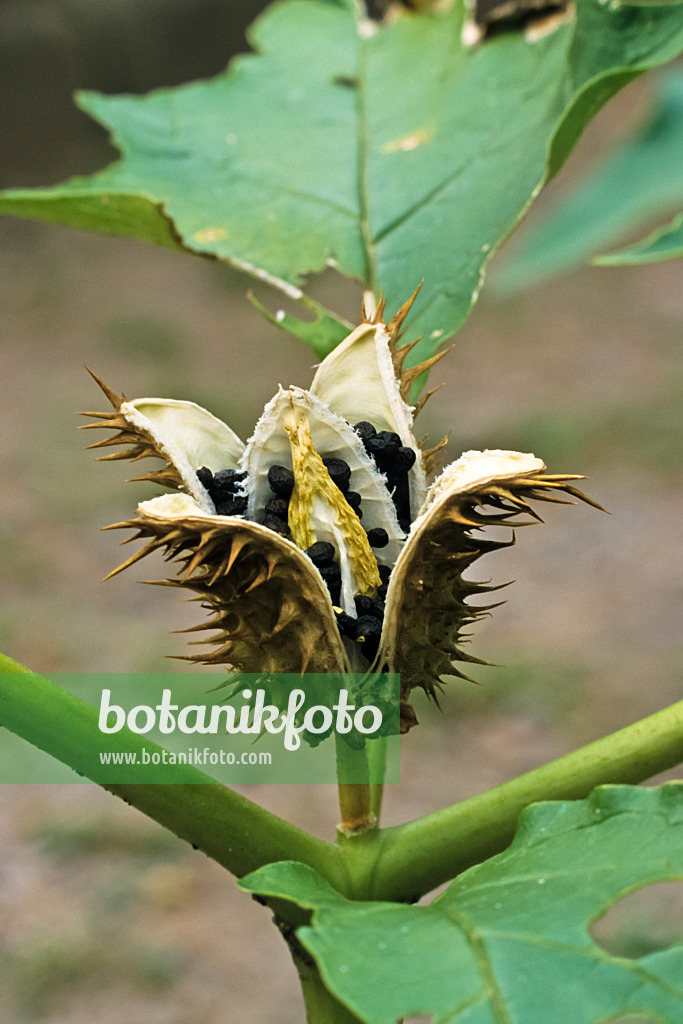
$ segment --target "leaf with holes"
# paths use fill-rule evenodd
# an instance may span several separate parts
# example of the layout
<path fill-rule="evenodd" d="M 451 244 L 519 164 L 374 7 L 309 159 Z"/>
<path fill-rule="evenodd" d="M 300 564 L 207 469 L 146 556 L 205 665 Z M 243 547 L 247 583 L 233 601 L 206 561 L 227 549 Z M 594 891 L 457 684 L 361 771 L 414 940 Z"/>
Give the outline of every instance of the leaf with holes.
<path fill-rule="evenodd" d="M 560 167 L 586 123 L 616 91 L 643 71 L 674 58 L 683 48 L 683 24 L 678 7 L 628 7 L 578 0 L 571 14 L 544 34 L 505 33 L 470 48 L 463 40 L 463 5 L 456 1 L 447 12 L 404 12 L 383 27 L 364 18 L 355 0 L 291 0 L 271 6 L 250 34 L 257 54 L 240 58 L 216 78 L 139 97 L 80 94 L 80 106 L 109 129 L 122 158 L 103 172 L 46 189 L 6 191 L 0 198 L 0 211 L 143 239 L 218 257 L 298 299 L 305 276 L 331 265 L 383 293 L 393 308 L 424 279 L 425 284 L 407 329 L 425 337 L 414 353 L 415 362 L 429 355 L 464 322 L 478 294 L 485 264 L 511 231 L 544 181 Z M 344 334 L 344 325 L 318 309 L 319 329 L 284 322 L 325 354 Z"/>
<path fill-rule="evenodd" d="M 299 863 L 283 862 L 260 869 L 239 883 L 250 892 L 287 899 L 313 910 L 311 925 L 298 930 L 298 937 L 317 962 L 327 987 L 366 1024 L 393 1024 L 397 1018 L 410 1013 L 431 1013 L 435 1024 L 567 1024 L 588 1024 L 629 1013 L 649 1015 L 662 1024 L 675 1024 L 683 1019 L 683 945 L 635 959 L 613 957 L 593 941 L 588 926 L 624 894 L 652 883 L 683 878 L 683 783 L 672 783 L 656 789 L 621 786 L 601 786 L 585 801 L 539 803 L 524 811 L 513 843 L 505 852 L 465 872 L 428 906 L 350 902 L 338 894 L 315 871 Z"/>

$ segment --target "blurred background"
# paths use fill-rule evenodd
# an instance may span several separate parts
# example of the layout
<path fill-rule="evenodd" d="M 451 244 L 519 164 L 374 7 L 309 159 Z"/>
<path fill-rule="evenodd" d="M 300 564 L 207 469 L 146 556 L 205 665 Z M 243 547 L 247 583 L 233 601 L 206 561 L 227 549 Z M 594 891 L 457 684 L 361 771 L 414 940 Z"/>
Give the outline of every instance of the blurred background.
<path fill-rule="evenodd" d="M 421 415 L 421 430 L 435 442 L 450 430 L 449 460 L 469 448 L 502 447 L 536 452 L 552 471 L 586 473 L 586 491 L 612 513 L 608 517 L 587 507 L 540 509 L 546 523 L 519 532 L 516 546 L 478 564 L 477 577 L 517 581 L 504 595 L 508 602 L 476 628 L 471 651 L 502 667 L 476 669 L 477 686 L 453 680 L 444 694 L 441 712 L 417 694 L 418 727 L 404 740 L 401 784 L 387 790 L 385 823 L 397 823 L 484 790 L 681 698 L 681 429 L 683 418 L 683 296 L 679 263 L 642 268 L 580 269 L 498 303 L 486 293 L 431 382 L 444 384 Z M 200 612 L 171 592 L 136 582 L 165 575 L 160 564 L 147 563 L 101 586 L 99 580 L 121 560 L 116 536 L 99 527 L 128 517 L 153 486 L 123 483 L 131 470 L 123 463 L 98 465 L 82 448 L 94 435 L 76 433 L 76 411 L 106 407 L 83 365 L 93 368 L 115 391 L 195 400 L 226 420 L 245 440 L 277 383 L 309 385 L 314 358 L 305 345 L 265 324 L 244 297 L 253 282 L 208 260 L 60 228 L 2 218 L 0 222 L 1 363 L 0 650 L 37 671 L 181 671 L 185 639 L 170 632 L 194 624 Z M 229 1020 L 297 1024 L 304 1014 L 286 949 L 264 909 L 251 902 L 217 866 L 96 786 L 0 786 L 0 1008 L 1 1024 L 45 1021 L 54 1024 L 224 1024 Z M 102 132 L 72 105 L 74 88 L 135 93 L 219 73 L 231 55 L 246 49 L 245 27 L 266 3 L 218 0 L 0 0 L 0 186 L 41 185 L 99 168 L 116 156 Z M 528 218 L 529 229 L 620 138 L 647 114 L 652 84 L 644 78 L 630 86 L 602 112 Z M 680 890 L 668 885 L 604 923 L 601 941 L 623 955 L 636 955 L 671 943 L 680 921 Z M 249 796 L 324 837 L 332 838 L 337 817 L 334 787 L 242 787 Z M 351 320 L 359 318 L 360 289 L 329 272 L 314 280 L 311 294 Z M 279 307 L 282 299 L 256 289 L 261 299 Z M 514 240 L 495 261 L 514 258 Z"/>

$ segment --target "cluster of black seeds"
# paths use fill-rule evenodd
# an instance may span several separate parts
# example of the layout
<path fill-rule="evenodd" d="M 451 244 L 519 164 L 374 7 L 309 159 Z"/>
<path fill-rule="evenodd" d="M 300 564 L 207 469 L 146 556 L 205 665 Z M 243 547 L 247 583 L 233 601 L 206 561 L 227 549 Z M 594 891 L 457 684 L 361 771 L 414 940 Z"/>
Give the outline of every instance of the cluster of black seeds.
<path fill-rule="evenodd" d="M 389 431 L 377 431 L 373 425 L 367 421 L 362 421 L 354 425 L 355 431 L 361 439 L 366 451 L 374 460 L 379 471 L 386 476 L 388 489 L 391 495 L 396 511 L 399 524 L 402 530 L 407 533 L 410 528 L 410 497 L 408 473 L 415 463 L 416 453 L 412 448 L 403 445 L 399 434 Z"/>
<path fill-rule="evenodd" d="M 267 500 L 263 509 L 257 511 L 254 517 L 254 521 L 284 536 L 289 536 L 288 514 L 289 504 L 295 480 L 293 471 L 284 466 L 272 465 L 268 472 L 268 482 L 273 496 Z"/>
<path fill-rule="evenodd" d="M 341 597 L 341 571 L 339 565 L 335 563 L 336 550 L 330 542 L 318 541 L 305 550 L 305 554 L 309 557 L 320 573 L 328 589 L 333 604 L 338 604 Z"/>
<path fill-rule="evenodd" d="M 346 637 L 358 643 L 362 653 L 369 662 L 373 661 L 377 653 L 381 636 L 384 613 L 384 601 L 382 597 L 373 598 L 369 596 L 358 594 L 355 598 L 356 617 L 352 616 L 341 610 L 335 610 L 338 629 L 342 637 Z"/>
<path fill-rule="evenodd" d="M 247 497 L 240 493 L 240 484 L 246 479 L 247 473 L 232 469 L 226 469 L 214 473 L 206 467 L 202 467 L 196 472 L 197 477 L 207 491 L 216 508 L 217 514 L 229 516 L 242 515 L 246 512 L 247 504 Z"/>
<path fill-rule="evenodd" d="M 339 608 L 335 608 L 337 626 L 341 636 L 357 642 L 363 655 L 369 663 L 375 660 L 378 650 L 381 636 L 385 607 L 385 602 L 391 570 L 390 566 L 379 563 L 378 570 L 382 582 L 375 597 L 358 594 L 354 597 L 356 616 L 350 615 Z"/>
<path fill-rule="evenodd" d="M 409 517 L 407 473 L 416 459 L 412 449 L 403 447 L 397 434 L 376 431 L 370 423 L 359 423 L 355 428 L 381 472 L 386 473 L 402 527 L 401 514 Z M 377 563 L 381 584 L 375 597 L 357 594 L 355 598 L 356 617 L 335 609 L 339 634 L 358 643 L 365 658 L 371 663 L 376 656 L 381 636 L 385 600 L 391 569 L 388 565 Z M 294 472 L 285 466 L 273 465 L 268 469 L 268 482 L 272 495 L 254 517 L 254 521 L 282 535 L 289 535 L 288 516 L 289 504 L 295 481 Z M 197 470 L 197 477 L 209 493 L 219 515 L 244 515 L 248 499 L 239 490 L 248 473 L 230 469 L 214 473 L 205 466 Z M 336 560 L 337 553 L 333 544 L 320 540 L 304 551 L 317 568 L 327 587 L 334 607 L 341 601 L 341 569 Z M 322 459 L 329 475 L 359 519 L 362 519 L 361 494 L 350 489 L 351 469 L 345 460 L 335 457 Z M 389 536 L 385 528 L 375 527 L 366 532 L 371 548 L 380 549 L 388 546 Z M 400 510 L 396 500 L 404 500 Z"/>

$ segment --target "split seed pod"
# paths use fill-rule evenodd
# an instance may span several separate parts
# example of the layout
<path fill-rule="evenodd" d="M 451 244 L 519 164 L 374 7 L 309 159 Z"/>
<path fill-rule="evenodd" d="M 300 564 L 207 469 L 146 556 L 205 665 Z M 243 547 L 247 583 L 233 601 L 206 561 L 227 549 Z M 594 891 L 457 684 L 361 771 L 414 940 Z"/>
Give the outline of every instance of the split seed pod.
<path fill-rule="evenodd" d="M 410 368 L 403 364 L 413 345 L 398 347 L 402 325 L 415 295 L 385 324 L 382 303 L 319 365 L 310 389 L 281 389 L 266 406 L 246 446 L 223 422 L 191 402 L 149 398 L 129 401 L 96 379 L 112 404 L 113 412 L 84 414 L 96 419 L 85 427 L 115 429 L 117 433 L 89 447 L 126 446 L 102 459 L 160 458 L 165 466 L 140 477 L 175 490 L 139 504 L 136 517 L 108 528 L 134 528 L 145 544 L 110 576 L 157 549 L 180 565 L 178 576 L 164 583 L 195 591 L 213 618 L 195 628 L 216 631 L 204 644 L 214 648 L 190 659 L 245 672 L 361 672 L 374 669 L 400 673 L 403 732 L 418 721 L 407 698 L 417 686 L 434 699 L 446 676 L 463 674 L 454 663 L 479 661 L 463 650 L 463 628 L 488 610 L 468 603 L 470 596 L 493 589 L 463 578 L 463 572 L 482 555 L 507 543 L 481 537 L 481 530 L 492 524 L 507 524 L 519 512 L 533 513 L 529 499 L 571 502 L 564 494 L 594 504 L 572 485 L 575 475 L 550 475 L 536 456 L 507 451 L 467 452 L 432 481 L 435 457 L 442 447 L 424 450 L 414 435 L 414 419 L 423 403 L 409 405 L 411 384 L 445 353 Z"/>

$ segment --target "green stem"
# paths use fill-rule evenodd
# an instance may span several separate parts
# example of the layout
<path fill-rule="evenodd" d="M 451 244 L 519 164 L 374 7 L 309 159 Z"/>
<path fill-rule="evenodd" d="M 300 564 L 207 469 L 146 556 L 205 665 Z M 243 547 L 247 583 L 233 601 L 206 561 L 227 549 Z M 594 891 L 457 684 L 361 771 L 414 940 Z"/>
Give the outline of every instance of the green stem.
<path fill-rule="evenodd" d="M 346 872 L 338 847 L 312 836 L 233 791 L 190 765 L 167 766 L 164 784 L 139 784 L 131 779 L 131 769 L 126 767 L 125 781 L 119 783 L 111 781 L 111 774 L 98 778 L 99 751 L 111 751 L 157 752 L 162 750 L 147 739 L 124 728 L 113 736 L 99 731 L 96 709 L 10 659 L 0 654 L 0 724 L 107 789 L 187 841 L 239 877 L 265 864 L 280 860 L 298 860 L 315 868 L 339 888 L 344 888 Z"/>
<path fill-rule="evenodd" d="M 339 829 L 343 835 L 350 836 L 361 834 L 374 827 L 375 823 L 370 807 L 370 792 L 368 762 L 366 749 L 353 749 L 339 734 L 335 734 L 339 803 L 341 818 Z"/>
<path fill-rule="evenodd" d="M 309 962 L 305 963 L 295 960 L 299 976 L 306 1009 L 306 1016 L 307 1024 L 358 1024 L 359 1020 L 355 1015 L 335 999 L 323 983 L 315 964 Z"/>
<path fill-rule="evenodd" d="M 387 749 L 387 737 L 379 737 L 371 741 L 368 741 L 367 754 L 371 782 L 370 787 L 370 811 L 379 826 L 382 804 L 384 780 L 386 771 Z"/>
<path fill-rule="evenodd" d="M 388 900 L 416 899 L 473 865 L 501 851 L 511 841 L 520 812 L 531 802 L 583 798 L 597 785 L 612 783 L 636 784 L 683 762 L 683 701 L 487 792 L 417 820 L 381 831 L 375 848 L 355 851 L 355 859 L 363 858 L 366 875 L 373 878 L 368 898 Z M 350 865 L 356 876 L 361 864 Z"/>

